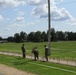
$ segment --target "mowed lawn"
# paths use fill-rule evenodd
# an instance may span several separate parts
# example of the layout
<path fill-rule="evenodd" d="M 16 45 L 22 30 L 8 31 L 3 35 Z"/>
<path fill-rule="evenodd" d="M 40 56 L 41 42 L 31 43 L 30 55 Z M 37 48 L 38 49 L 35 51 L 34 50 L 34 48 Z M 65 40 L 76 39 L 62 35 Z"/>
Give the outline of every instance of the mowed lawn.
<path fill-rule="evenodd" d="M 76 60 L 76 41 L 62 41 L 60 42 L 51 42 L 51 56 L 50 57 L 54 58 L 67 59 L 72 60 Z M 39 51 L 39 55 L 43 57 L 44 55 L 44 45 L 46 44 L 47 46 L 48 42 L 32 43 L 34 42 L 26 42 L 25 45 L 27 55 L 32 55 L 31 51 L 33 47 L 37 46 Z M 21 54 L 21 47 L 22 43 L 0 43 L 0 51 L 4 51 L 15 52 L 20 52 Z"/>
<path fill-rule="evenodd" d="M 5 65 L 13 67 L 18 69 L 21 70 L 29 72 L 34 73 L 38 75 L 76 75 L 76 68 L 71 66 L 56 64 L 55 64 L 47 62 L 38 61 L 34 61 L 31 59 L 23 59 L 19 57 L 14 57 L 10 56 L 0 55 L 0 62 L 1 64 L 5 64 Z M 11 72 L 10 71 L 10 73 L 11 73 Z"/>

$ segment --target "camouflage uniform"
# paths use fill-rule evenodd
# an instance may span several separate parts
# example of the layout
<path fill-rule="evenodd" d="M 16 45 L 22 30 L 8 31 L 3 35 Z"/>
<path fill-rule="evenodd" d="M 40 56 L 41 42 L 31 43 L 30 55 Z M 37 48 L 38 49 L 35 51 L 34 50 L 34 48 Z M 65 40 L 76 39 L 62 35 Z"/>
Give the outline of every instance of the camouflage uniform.
<path fill-rule="evenodd" d="M 26 57 L 26 53 L 24 45 L 24 43 L 21 48 L 23 57 L 24 59 Z"/>
<path fill-rule="evenodd" d="M 34 60 L 40 59 L 39 58 L 39 51 L 37 49 L 33 49 L 32 52 L 34 55 Z"/>
<path fill-rule="evenodd" d="M 48 61 L 48 57 L 49 49 L 45 44 L 45 57 L 46 61 Z"/>

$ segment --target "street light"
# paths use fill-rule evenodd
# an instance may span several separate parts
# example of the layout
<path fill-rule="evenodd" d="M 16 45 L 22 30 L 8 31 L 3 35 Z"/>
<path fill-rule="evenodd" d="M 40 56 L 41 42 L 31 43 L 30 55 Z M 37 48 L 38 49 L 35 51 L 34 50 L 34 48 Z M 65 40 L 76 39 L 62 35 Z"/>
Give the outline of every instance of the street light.
<path fill-rule="evenodd" d="M 51 26 L 49 25 L 51 25 L 50 21 L 51 23 L 50 14 L 50 0 L 48 0 L 48 44 L 50 54 L 51 52 L 51 28 L 50 30 Z"/>

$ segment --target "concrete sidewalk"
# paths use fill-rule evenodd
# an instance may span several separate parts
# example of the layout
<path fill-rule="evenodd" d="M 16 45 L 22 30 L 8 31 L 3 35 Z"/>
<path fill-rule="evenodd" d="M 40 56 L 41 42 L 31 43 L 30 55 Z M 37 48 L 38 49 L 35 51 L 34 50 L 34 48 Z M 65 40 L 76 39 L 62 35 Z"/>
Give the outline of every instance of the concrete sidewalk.
<path fill-rule="evenodd" d="M 76 66 L 76 61 L 67 60 L 63 60 L 54 58 L 53 60 L 53 58 L 49 58 L 49 59 L 48 63 L 49 62 L 55 63 L 68 65 L 72 66 Z M 0 54 L 8 55 L 13 56 L 17 56 L 22 57 L 22 54 L 18 53 L 13 52 L 15 53 L 7 52 L 0 52 Z M 42 61 L 46 61 L 44 57 L 39 57 L 39 60 Z M 34 59 L 34 57 L 32 56 L 26 56 L 26 58 Z"/>

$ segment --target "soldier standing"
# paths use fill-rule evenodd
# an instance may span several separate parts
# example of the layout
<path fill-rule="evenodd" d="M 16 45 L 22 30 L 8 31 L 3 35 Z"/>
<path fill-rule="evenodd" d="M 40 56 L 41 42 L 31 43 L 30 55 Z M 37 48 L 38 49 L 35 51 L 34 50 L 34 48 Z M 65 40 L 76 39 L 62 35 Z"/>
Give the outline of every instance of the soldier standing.
<path fill-rule="evenodd" d="M 27 57 L 26 56 L 26 52 L 25 49 L 24 44 L 21 46 L 22 54 L 23 58 Z"/>
<path fill-rule="evenodd" d="M 45 50 L 45 58 L 47 62 L 48 60 L 48 58 L 49 54 L 48 56 L 49 52 L 49 48 L 45 45 L 44 44 Z"/>

